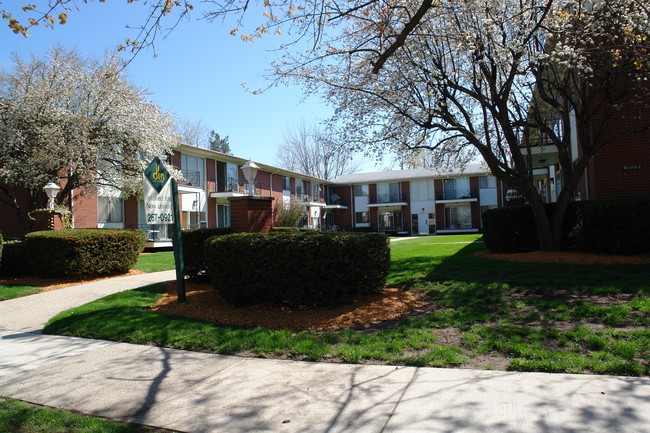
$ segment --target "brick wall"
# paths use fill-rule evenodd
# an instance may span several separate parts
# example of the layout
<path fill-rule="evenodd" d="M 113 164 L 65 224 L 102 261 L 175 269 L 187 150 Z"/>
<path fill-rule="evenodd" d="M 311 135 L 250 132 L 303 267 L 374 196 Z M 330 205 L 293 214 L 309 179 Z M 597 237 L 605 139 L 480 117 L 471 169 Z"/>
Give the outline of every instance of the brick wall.
<path fill-rule="evenodd" d="M 97 228 L 98 224 L 98 209 L 97 194 L 78 189 L 75 189 L 73 195 L 73 204 L 74 226 L 76 228 Z"/>
<path fill-rule="evenodd" d="M 273 199 L 269 197 L 229 197 L 231 208 L 231 225 L 233 232 L 267 232 L 271 231 L 273 225 L 272 215 Z"/>

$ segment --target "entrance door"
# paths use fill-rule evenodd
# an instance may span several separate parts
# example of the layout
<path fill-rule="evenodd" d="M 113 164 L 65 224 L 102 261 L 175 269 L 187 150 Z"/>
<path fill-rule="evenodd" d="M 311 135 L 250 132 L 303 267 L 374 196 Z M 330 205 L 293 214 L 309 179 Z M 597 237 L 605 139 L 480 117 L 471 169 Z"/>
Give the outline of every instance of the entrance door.
<path fill-rule="evenodd" d="M 427 222 L 427 216 L 429 216 L 425 213 L 420 213 L 422 214 L 418 214 L 418 233 L 421 234 L 429 234 L 429 226 Z"/>

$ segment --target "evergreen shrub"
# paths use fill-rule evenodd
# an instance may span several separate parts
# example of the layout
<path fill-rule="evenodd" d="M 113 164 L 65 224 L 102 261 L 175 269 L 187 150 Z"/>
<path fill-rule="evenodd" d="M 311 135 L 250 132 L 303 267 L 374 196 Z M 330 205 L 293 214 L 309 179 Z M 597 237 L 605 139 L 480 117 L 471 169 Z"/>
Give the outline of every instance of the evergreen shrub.
<path fill-rule="evenodd" d="M 31 271 L 30 268 L 25 251 L 25 245 L 23 240 L 4 240 L 2 259 L 0 262 L 0 275 L 8 277 L 9 276 L 18 276 L 29 275 Z"/>
<path fill-rule="evenodd" d="M 95 276 L 126 272 L 136 263 L 139 253 L 143 251 L 147 234 L 143 231 L 124 229 L 70 229 L 68 230 L 44 231 L 28 233 L 25 239 L 26 250 L 32 273 L 39 276 L 48 277 L 79 276 Z"/>
<path fill-rule="evenodd" d="M 390 264 L 390 252 L 388 238 L 382 234 L 297 232 L 243 233 L 211 238 L 205 243 L 205 254 L 209 274 L 214 286 L 227 300 L 237 305 L 260 303 L 286 304 L 291 306 L 306 305 L 317 305 L 332 306 L 351 302 L 356 295 L 378 293 L 384 286 Z"/>
<path fill-rule="evenodd" d="M 535 251 L 539 249 L 539 240 L 534 216 L 532 208 L 528 205 L 491 209 L 483 212 L 483 238 L 488 249 L 495 253 L 515 253 Z M 582 213 L 584 202 L 569 203 L 565 216 L 562 232 L 562 249 L 568 249 L 575 246 L 574 230 L 578 222 L 578 215 Z M 551 203 L 545 205 L 547 217 L 551 217 L 555 204 Z"/>
<path fill-rule="evenodd" d="M 204 243 L 209 237 L 226 235 L 232 233 L 231 228 L 198 228 L 200 229 L 183 230 L 181 233 L 185 271 L 185 275 L 196 280 L 207 279 L 207 268 L 204 257 Z"/>
<path fill-rule="evenodd" d="M 594 201 L 586 202 L 583 214 L 583 227 L 582 241 L 579 248 L 584 251 L 612 254 L 630 255 L 650 253 L 650 199 L 626 199 L 624 200 L 602 201 Z"/>
<path fill-rule="evenodd" d="M 539 246 L 538 237 L 533 213 L 531 206 L 513 206 L 511 207 L 498 208 L 486 210 L 483 214 L 483 238 L 487 248 L 492 252 L 497 253 L 508 253 L 527 252 L 537 250 Z"/>

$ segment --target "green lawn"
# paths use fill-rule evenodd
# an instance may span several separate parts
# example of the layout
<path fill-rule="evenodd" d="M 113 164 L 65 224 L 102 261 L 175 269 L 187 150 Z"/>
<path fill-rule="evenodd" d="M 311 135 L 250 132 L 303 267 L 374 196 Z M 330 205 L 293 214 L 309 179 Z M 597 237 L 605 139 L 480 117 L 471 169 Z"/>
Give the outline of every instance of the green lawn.
<path fill-rule="evenodd" d="M 105 419 L 82 415 L 75 413 L 31 404 L 16 400 L 0 397 L 0 431 L 16 433 L 85 433 L 89 432 L 96 433 L 141 433 L 170 432 L 168 430 L 111 421 Z"/>
<path fill-rule="evenodd" d="M 39 288 L 34 286 L 22 285 L 4 284 L 0 284 L 0 301 L 2 301 L 15 298 L 29 295 L 40 292 Z"/>
<path fill-rule="evenodd" d="M 159 297 L 164 287 L 154 286 L 128 292 L 122 292 L 61 314 L 50 321 L 44 332 L 230 354 L 251 354 L 272 357 L 289 357 L 295 359 L 390 363 L 423 366 L 465 366 L 481 368 L 507 368 L 512 370 L 635 375 L 648 375 L 650 371 L 650 292 L 649 265 L 601 265 L 535 264 L 490 260 L 473 254 L 485 248 L 478 235 L 426 237 L 392 243 L 392 265 L 387 286 L 422 292 L 431 304 L 429 313 L 405 320 L 387 328 L 327 332 L 278 330 L 229 326 L 152 313 L 149 308 Z M 493 364 L 479 360 L 487 358 L 495 360 Z"/>
<path fill-rule="evenodd" d="M 175 266 L 173 252 L 171 251 L 140 254 L 137 262 L 133 268 L 147 273 L 173 269 Z"/>

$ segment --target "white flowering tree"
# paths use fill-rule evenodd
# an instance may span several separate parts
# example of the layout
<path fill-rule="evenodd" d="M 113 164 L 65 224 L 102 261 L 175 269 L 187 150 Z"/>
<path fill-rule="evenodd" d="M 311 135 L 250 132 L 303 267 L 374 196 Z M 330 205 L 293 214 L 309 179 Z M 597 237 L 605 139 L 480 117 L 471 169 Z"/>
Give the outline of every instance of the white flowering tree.
<path fill-rule="evenodd" d="M 591 158 L 606 144 L 622 136 L 650 128 L 647 107 L 649 99 L 650 12 L 646 0 L 263 0 L 211 0 L 210 20 L 240 13 L 241 18 L 231 33 L 249 41 L 267 34 L 289 34 L 292 40 L 285 44 L 285 54 L 273 67 L 277 78 L 304 82 L 307 92 L 323 93 L 337 108 L 335 121 L 344 126 L 343 140 L 351 147 L 377 153 L 400 146 L 404 151 L 423 149 L 431 152 L 438 163 L 461 164 L 480 153 L 495 176 L 520 192 L 534 208 L 541 250 L 558 250 L 566 210 Z M 541 196 L 533 184 L 529 149 L 541 142 L 557 150 L 564 183 L 552 216 L 548 219 Z M 142 37 L 126 44 L 133 48 L 145 46 L 160 24 L 159 18 L 185 15 L 192 5 L 186 2 L 161 1 L 162 9 L 154 9 L 143 27 Z M 607 126 L 623 106 L 638 108 L 629 129 L 612 131 Z M 247 33 L 243 18 L 255 6 L 264 9 L 264 22 L 256 24 Z M 580 138 L 581 153 L 570 155 L 570 137 Z M 69 0 L 51 1 L 51 6 L 65 5 Z"/>
<path fill-rule="evenodd" d="M 164 159 L 178 143 L 172 118 L 157 106 L 146 99 L 145 92 L 135 87 L 125 79 L 122 64 L 110 56 L 101 61 L 84 58 L 74 51 L 55 46 L 42 58 L 32 57 L 27 60 L 15 56 L 13 70 L 0 74 L 0 201 L 11 207 L 26 227 L 25 215 L 30 210 L 44 206 L 42 187 L 49 182 L 57 182 L 62 188 L 57 197 L 58 204 L 65 204 L 74 188 L 83 187 L 88 191 L 106 187 L 120 190 L 125 198 L 141 190 L 141 174 L 154 155 Z M 27 209 L 22 208 L 18 195 L 27 193 L 30 197 Z"/>

